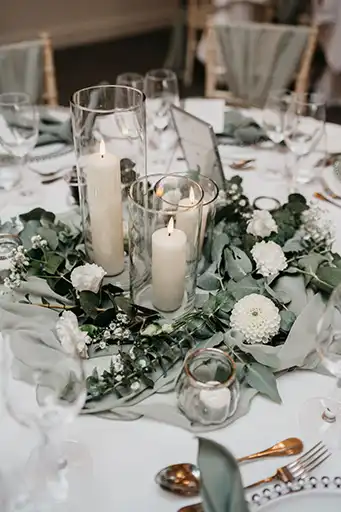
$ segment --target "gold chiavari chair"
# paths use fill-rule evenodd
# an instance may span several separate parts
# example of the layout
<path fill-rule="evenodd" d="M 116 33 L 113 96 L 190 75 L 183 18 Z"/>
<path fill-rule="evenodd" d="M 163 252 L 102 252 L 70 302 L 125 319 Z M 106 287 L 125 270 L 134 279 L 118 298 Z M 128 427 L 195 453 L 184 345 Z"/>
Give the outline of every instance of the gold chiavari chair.
<path fill-rule="evenodd" d="M 0 46 L 0 92 L 27 92 L 35 103 L 44 103 L 51 106 L 58 106 L 58 98 L 54 60 L 52 43 L 49 34 L 45 32 L 40 34 L 40 38 L 30 41 L 24 41 Z"/>
<path fill-rule="evenodd" d="M 291 81 L 295 78 L 295 91 L 301 93 L 308 91 L 311 65 L 317 43 L 318 30 L 314 25 L 309 27 L 273 24 L 263 24 L 251 23 L 216 25 L 210 19 L 208 23 L 205 95 L 211 98 L 223 98 L 232 104 L 244 106 L 252 105 L 261 106 L 271 89 L 281 89 L 287 87 Z M 220 85 L 223 76 L 229 90 L 222 90 Z M 252 47 L 252 59 L 250 55 L 250 40 L 254 41 Z M 248 80 L 241 79 L 243 73 Z M 249 42 L 244 45 L 243 37 Z M 265 76 L 262 76 L 262 65 Z M 259 94 L 257 98 L 257 86 Z M 251 40 L 251 31 L 253 35 Z"/>

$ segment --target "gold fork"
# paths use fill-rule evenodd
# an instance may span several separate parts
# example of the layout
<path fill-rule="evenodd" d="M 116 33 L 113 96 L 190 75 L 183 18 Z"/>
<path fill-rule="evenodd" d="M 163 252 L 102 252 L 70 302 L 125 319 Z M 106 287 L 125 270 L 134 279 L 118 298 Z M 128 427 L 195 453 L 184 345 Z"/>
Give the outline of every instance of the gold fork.
<path fill-rule="evenodd" d="M 319 442 L 310 450 L 294 461 L 285 466 L 278 468 L 275 474 L 267 478 L 258 481 L 245 487 L 246 490 L 262 484 L 271 482 L 274 480 L 280 480 L 286 483 L 302 478 L 307 478 L 310 472 L 312 471 L 329 458 L 331 454 L 323 443 Z M 178 510 L 178 512 L 204 512 L 201 502 L 192 505 L 186 506 Z"/>

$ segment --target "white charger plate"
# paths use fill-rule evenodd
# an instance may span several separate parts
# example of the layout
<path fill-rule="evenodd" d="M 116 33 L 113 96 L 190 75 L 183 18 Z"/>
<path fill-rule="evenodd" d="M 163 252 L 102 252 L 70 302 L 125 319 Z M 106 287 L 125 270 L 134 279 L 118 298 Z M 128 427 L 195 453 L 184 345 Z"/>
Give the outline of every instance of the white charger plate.
<path fill-rule="evenodd" d="M 335 173 L 333 166 L 329 166 L 322 171 L 322 176 L 325 182 L 332 191 L 336 194 L 341 195 L 341 179 L 338 179 L 338 178 Z"/>
<path fill-rule="evenodd" d="M 341 509 L 341 477 L 336 477 L 332 479 L 327 477 L 323 477 L 319 480 L 312 476 L 311 478 L 290 484 L 278 484 L 269 488 L 265 489 L 262 493 L 253 495 L 250 501 L 250 511 L 255 512 L 320 512 L 325 509 L 328 512 L 339 512 Z"/>

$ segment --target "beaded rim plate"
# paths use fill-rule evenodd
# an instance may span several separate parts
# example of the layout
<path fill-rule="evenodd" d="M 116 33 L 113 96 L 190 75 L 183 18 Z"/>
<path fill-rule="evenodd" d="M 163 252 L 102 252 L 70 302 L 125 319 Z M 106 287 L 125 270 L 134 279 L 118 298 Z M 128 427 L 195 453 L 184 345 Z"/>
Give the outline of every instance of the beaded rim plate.
<path fill-rule="evenodd" d="M 249 500 L 250 510 L 253 512 L 259 511 L 276 512 L 314 512 L 320 511 L 323 507 L 329 512 L 338 512 L 341 508 L 341 477 L 330 478 L 325 476 L 320 479 L 313 477 L 286 484 L 282 483 L 266 488 L 261 492 L 253 495 Z"/>

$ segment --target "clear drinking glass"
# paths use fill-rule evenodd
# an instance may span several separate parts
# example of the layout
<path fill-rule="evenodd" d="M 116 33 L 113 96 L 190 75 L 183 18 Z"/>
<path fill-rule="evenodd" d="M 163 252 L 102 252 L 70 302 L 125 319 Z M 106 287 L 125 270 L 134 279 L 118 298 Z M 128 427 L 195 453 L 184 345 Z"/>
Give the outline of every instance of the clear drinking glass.
<path fill-rule="evenodd" d="M 330 297 L 326 305 L 322 317 L 318 320 L 316 335 L 316 348 L 321 360 L 322 365 L 336 378 L 336 385 L 331 393 L 329 397 L 314 398 L 306 402 L 300 412 L 300 422 L 303 432 L 310 435 L 314 440 L 322 440 L 332 447 L 341 448 L 341 284 L 334 291 Z"/>
<path fill-rule="evenodd" d="M 56 501 L 64 501 L 68 495 L 68 482 L 66 472 L 71 479 L 73 468 L 74 443 L 62 443 L 59 439 L 61 428 L 75 418 L 83 406 L 86 398 L 86 384 L 82 361 L 75 347 L 70 347 L 66 350 L 60 345 L 48 346 L 49 340 L 38 340 L 25 331 L 27 336 L 6 333 L 1 341 L 2 386 L 5 405 L 12 418 L 23 426 L 34 429 L 40 434 L 41 442 L 38 448 L 34 450 L 21 476 L 12 490 L 10 511 L 32 510 L 32 506 L 47 504 Z"/>
<path fill-rule="evenodd" d="M 0 187 L 9 190 L 14 187 L 21 177 L 21 171 L 25 164 L 25 158 L 37 143 L 39 131 L 39 113 L 37 109 L 31 102 L 29 95 L 25 93 L 4 93 L 0 95 L 0 144 L 10 156 L 19 161 L 19 165 L 2 168 L 0 174 Z M 30 195 L 34 192 L 24 185 L 20 195 Z"/>
<path fill-rule="evenodd" d="M 127 207 L 124 200 L 126 187 L 146 172 L 146 138 L 144 94 L 135 88 L 120 86 L 104 85 L 83 89 L 74 93 L 71 103 L 71 113 L 77 166 L 80 206 L 85 246 L 89 258 L 95 263 L 103 267 L 109 276 L 115 276 L 115 282 L 125 290 L 129 289 L 128 255 L 126 250 L 124 236 L 124 224 L 127 220 Z"/>
<path fill-rule="evenodd" d="M 176 74 L 173 71 L 165 69 L 150 70 L 145 76 L 144 91 L 146 98 L 147 128 L 147 132 L 150 150 L 155 153 L 154 163 L 164 164 L 170 161 L 172 153 L 177 143 L 177 136 L 174 128 L 170 110 L 172 104 L 179 105 L 179 99 L 178 82 Z"/>
<path fill-rule="evenodd" d="M 194 307 L 202 213 L 203 190 L 199 184 L 187 177 L 175 175 L 154 175 L 141 178 L 131 185 L 129 192 L 129 223 L 130 291 L 132 300 L 139 305 L 158 310 L 164 316 L 170 319 L 175 318 L 190 310 Z"/>
<path fill-rule="evenodd" d="M 127 72 L 121 74 L 117 76 L 116 80 L 116 84 L 118 85 L 132 87 L 141 91 L 142 93 L 144 90 L 144 76 L 140 74 L 133 72 Z"/>
<path fill-rule="evenodd" d="M 262 115 L 263 127 L 270 140 L 274 143 L 277 150 L 281 149 L 281 144 L 284 139 L 284 122 L 285 114 L 290 104 L 292 92 L 288 90 L 276 90 L 270 92 L 263 110 Z M 268 169 L 269 172 L 276 175 L 283 175 L 284 165 L 282 169 Z"/>
<path fill-rule="evenodd" d="M 236 365 L 230 356 L 225 352 L 219 349 L 212 348 L 194 349 L 188 353 L 184 362 L 183 368 L 176 384 L 176 390 L 178 405 L 179 409 L 184 413 L 187 418 L 194 422 L 204 425 L 219 424 L 224 422 L 229 417 L 233 415 L 237 408 L 239 396 L 239 385 L 236 375 Z"/>
<path fill-rule="evenodd" d="M 292 170 L 291 177 L 291 186 L 292 190 L 296 189 L 297 183 L 307 183 L 306 172 L 301 179 L 299 172 L 300 158 L 309 154 L 316 147 L 324 133 L 325 115 L 326 117 L 325 104 L 322 96 L 317 94 L 308 95 L 307 94 L 292 95 L 290 105 L 285 115 L 284 122 L 284 139 L 288 148 L 296 157 L 296 161 Z"/>

